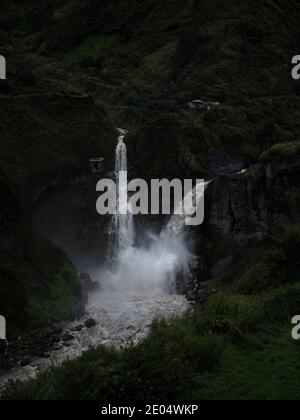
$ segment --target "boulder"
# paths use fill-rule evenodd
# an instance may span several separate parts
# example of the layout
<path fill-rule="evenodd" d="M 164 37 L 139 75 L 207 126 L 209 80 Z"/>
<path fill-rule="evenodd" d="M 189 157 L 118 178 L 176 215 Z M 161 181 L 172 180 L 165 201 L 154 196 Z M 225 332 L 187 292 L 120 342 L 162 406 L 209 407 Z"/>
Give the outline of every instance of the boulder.
<path fill-rule="evenodd" d="M 80 324 L 81 325 L 77 325 L 75 328 L 76 331 L 80 332 L 84 327 L 84 326 Z"/>
<path fill-rule="evenodd" d="M 68 342 L 73 340 L 74 338 L 74 336 L 68 333 L 67 333 L 63 335 L 62 339 L 64 342 Z"/>
<path fill-rule="evenodd" d="M 94 319 L 90 318 L 91 319 L 88 319 L 85 323 L 86 328 L 91 328 L 97 325 L 97 323 Z"/>

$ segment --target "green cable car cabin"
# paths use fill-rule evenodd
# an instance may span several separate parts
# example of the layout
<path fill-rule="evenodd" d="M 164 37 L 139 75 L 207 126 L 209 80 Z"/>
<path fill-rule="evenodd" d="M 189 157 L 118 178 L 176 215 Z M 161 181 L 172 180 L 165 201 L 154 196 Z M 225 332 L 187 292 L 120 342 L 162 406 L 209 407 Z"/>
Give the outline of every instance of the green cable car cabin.
<path fill-rule="evenodd" d="M 103 168 L 104 158 L 92 158 L 94 159 L 90 159 L 90 164 L 91 172 L 95 174 L 100 173 L 102 172 Z"/>

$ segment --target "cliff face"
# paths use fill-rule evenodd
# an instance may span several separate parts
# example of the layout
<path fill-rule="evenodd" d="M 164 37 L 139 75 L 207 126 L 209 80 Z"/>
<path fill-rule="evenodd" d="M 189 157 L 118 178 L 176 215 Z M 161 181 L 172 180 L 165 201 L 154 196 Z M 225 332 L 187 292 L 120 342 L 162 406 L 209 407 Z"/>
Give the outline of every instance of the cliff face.
<path fill-rule="evenodd" d="M 300 212 L 300 167 L 299 142 L 294 143 L 278 144 L 263 154 L 258 164 L 249 167 L 247 171 L 233 174 L 219 176 L 211 183 L 206 195 L 206 216 L 204 225 L 200 228 L 197 238 L 199 255 L 203 256 L 203 265 L 198 274 L 198 280 L 220 279 L 222 284 L 228 281 L 232 281 L 254 266 L 267 254 L 278 248 L 285 241 L 286 233 L 291 226 L 299 226 Z"/>
<path fill-rule="evenodd" d="M 230 235 L 235 238 L 256 234 L 263 236 L 269 236 L 277 239 L 281 238 L 287 227 L 291 224 L 296 223 L 299 218 L 300 188 L 299 184 L 300 170 L 300 157 L 299 150 L 291 156 L 277 155 L 271 153 L 263 157 L 260 163 L 250 168 L 246 173 L 224 176 L 214 181 L 212 189 L 212 204 L 209 222 L 216 227 L 225 235 Z"/>

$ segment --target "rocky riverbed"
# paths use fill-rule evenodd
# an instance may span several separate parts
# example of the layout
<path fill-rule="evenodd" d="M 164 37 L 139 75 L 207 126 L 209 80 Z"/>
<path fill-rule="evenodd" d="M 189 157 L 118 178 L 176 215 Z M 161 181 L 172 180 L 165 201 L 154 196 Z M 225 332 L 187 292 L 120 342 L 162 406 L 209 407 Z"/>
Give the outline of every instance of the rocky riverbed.
<path fill-rule="evenodd" d="M 136 344 L 147 336 L 152 320 L 160 318 L 168 318 L 182 314 L 188 309 L 189 304 L 184 296 L 177 295 L 155 296 L 120 296 L 120 294 L 98 292 L 91 295 L 87 307 L 87 311 L 84 317 L 78 321 L 63 325 L 56 325 L 41 331 L 37 331 L 27 336 L 21 337 L 16 341 L 8 345 L 7 357 L 2 360 L 6 363 L 6 367 L 11 369 L 2 372 L 0 376 L 0 387 L 4 385 L 11 380 L 24 380 L 35 377 L 39 372 L 50 366 L 58 365 L 68 359 L 76 358 L 93 346 L 104 345 L 120 348 Z"/>

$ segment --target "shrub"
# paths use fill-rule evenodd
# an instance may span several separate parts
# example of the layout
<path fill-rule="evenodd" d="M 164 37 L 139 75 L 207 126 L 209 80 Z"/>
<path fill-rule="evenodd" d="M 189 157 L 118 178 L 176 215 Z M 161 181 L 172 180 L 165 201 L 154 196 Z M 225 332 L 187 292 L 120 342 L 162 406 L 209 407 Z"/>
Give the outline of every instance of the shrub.
<path fill-rule="evenodd" d="M 254 297 L 221 293 L 212 298 L 209 302 L 204 314 L 203 321 L 204 326 L 206 323 L 206 328 L 210 328 L 213 332 L 217 332 L 228 335 L 234 338 L 242 339 L 246 333 L 255 332 L 264 315 L 263 312 L 263 307 L 259 299 Z"/>
<path fill-rule="evenodd" d="M 271 288 L 275 288 L 286 283 L 290 280 L 286 272 L 286 254 L 283 249 L 275 249 L 275 250 L 268 252 L 262 260 L 249 269 L 243 274 L 238 282 L 234 287 L 235 292 L 247 295 L 256 295 Z"/>
<path fill-rule="evenodd" d="M 124 379 L 124 384 L 126 392 L 126 397 L 131 396 L 140 399 L 157 399 L 182 398 L 183 391 L 187 391 L 192 385 L 194 376 L 213 369 L 216 365 L 222 351 L 222 340 L 214 335 L 210 334 L 202 335 L 197 334 L 195 327 L 193 316 L 187 315 L 186 317 L 172 321 L 171 325 L 167 325 L 166 321 L 155 322 L 152 327 L 151 333 L 147 339 L 138 346 L 125 351 L 124 356 L 124 364 L 127 375 Z"/>
<path fill-rule="evenodd" d="M 264 295 L 262 300 L 264 307 L 265 319 L 269 321 L 286 321 L 290 322 L 293 316 L 300 312 L 300 282 L 292 286 L 283 287 L 273 290 Z"/>
<path fill-rule="evenodd" d="M 300 152 L 300 142 L 288 142 L 286 143 L 282 143 L 276 144 L 271 147 L 270 152 L 273 155 L 278 155 L 288 157 L 292 156 Z"/>
<path fill-rule="evenodd" d="M 289 227 L 286 232 L 284 239 L 284 245 L 286 250 L 287 262 L 287 267 L 289 271 L 289 275 L 297 281 L 300 280 L 299 276 L 300 266 L 299 252 L 300 246 L 300 223 L 298 223 Z"/>
<path fill-rule="evenodd" d="M 300 236 L 300 223 L 289 227 L 286 232 L 281 247 L 273 249 L 265 254 L 262 259 L 247 270 L 242 274 L 240 279 L 233 287 L 233 292 L 248 295 L 256 295 L 270 289 L 275 289 L 283 285 L 296 283 L 300 280 L 299 276 L 300 264 L 299 258 Z"/>
<path fill-rule="evenodd" d="M 181 399 L 192 387 L 196 376 L 213 369 L 218 362 L 223 348 L 223 339 L 212 334 L 199 335 L 195 328 L 194 317 L 189 314 L 180 319 L 174 319 L 169 325 L 164 321 L 154 322 L 149 336 L 140 344 L 122 351 L 118 351 L 110 348 L 101 347 L 88 351 L 76 360 L 65 362 L 60 368 L 52 368 L 40 374 L 37 379 L 24 383 L 20 382 L 8 385 L 2 394 L 2 399 L 21 399 L 30 400 L 34 399 L 77 400 L 86 399 L 90 400 L 139 399 L 143 400 L 152 399 Z"/>

